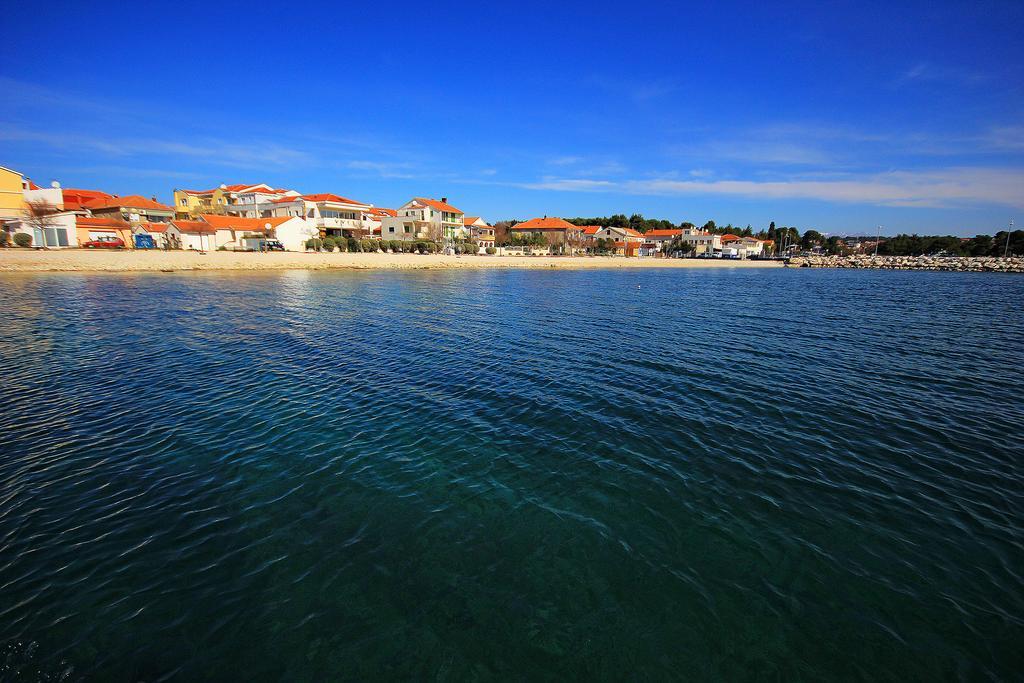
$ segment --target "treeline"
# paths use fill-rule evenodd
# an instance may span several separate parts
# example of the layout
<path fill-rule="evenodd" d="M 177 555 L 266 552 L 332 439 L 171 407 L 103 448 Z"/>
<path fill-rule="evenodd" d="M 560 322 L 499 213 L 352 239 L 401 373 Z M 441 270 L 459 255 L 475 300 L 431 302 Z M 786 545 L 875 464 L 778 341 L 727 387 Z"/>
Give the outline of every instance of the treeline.
<path fill-rule="evenodd" d="M 1000 231 L 994 236 L 980 235 L 967 239 L 951 236 L 925 236 L 901 234 L 894 237 L 886 238 L 878 245 L 878 254 L 883 255 L 906 256 L 930 255 L 941 253 L 960 256 L 983 256 L 1024 255 L 1024 230 L 1016 230 L 1009 234 L 1009 242 L 1007 231 Z"/>

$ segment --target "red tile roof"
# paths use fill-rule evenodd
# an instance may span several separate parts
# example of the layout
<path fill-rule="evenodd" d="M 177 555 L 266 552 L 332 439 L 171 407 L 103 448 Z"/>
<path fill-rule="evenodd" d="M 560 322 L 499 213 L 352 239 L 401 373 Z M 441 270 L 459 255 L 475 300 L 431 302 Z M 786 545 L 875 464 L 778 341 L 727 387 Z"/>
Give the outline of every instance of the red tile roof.
<path fill-rule="evenodd" d="M 593 225 L 595 226 L 581 226 L 581 230 L 584 235 L 595 235 L 598 231 L 602 229 L 602 226 Z"/>
<path fill-rule="evenodd" d="M 439 211 L 460 214 L 464 213 L 461 210 L 447 203 L 428 198 L 416 197 L 413 199 Z"/>
<path fill-rule="evenodd" d="M 353 200 L 331 193 L 321 193 L 317 194 L 302 195 L 303 199 L 314 202 L 328 202 L 341 203 L 368 207 L 369 205 L 359 201 Z"/>
<path fill-rule="evenodd" d="M 741 239 L 739 236 L 729 233 L 721 235 L 721 240 L 723 243 L 729 241 L 735 241 Z"/>
<path fill-rule="evenodd" d="M 128 208 L 150 209 L 168 211 L 174 211 L 170 207 L 139 195 L 130 195 L 122 197 L 113 196 L 96 198 L 88 201 L 84 203 L 85 208 L 93 210 L 99 209 L 129 207 Z"/>
<path fill-rule="evenodd" d="M 669 237 L 678 236 L 682 233 L 680 229 L 660 229 L 656 230 L 649 230 L 643 235 L 646 237 Z"/>
<path fill-rule="evenodd" d="M 168 226 L 168 223 L 158 222 L 146 222 L 140 223 L 140 227 L 147 232 L 152 233 L 161 233 L 165 232 Z"/>
<path fill-rule="evenodd" d="M 83 208 L 85 203 L 92 200 L 113 197 L 113 195 L 97 190 L 90 190 L 66 188 L 62 190 L 62 194 L 65 210 L 79 210 Z"/>
<path fill-rule="evenodd" d="M 131 227 L 128 222 L 118 219 L 92 217 L 80 216 L 76 216 L 76 227 L 110 229 L 128 229 Z"/>
<path fill-rule="evenodd" d="M 368 211 L 372 214 L 376 216 L 384 216 L 397 217 L 397 211 L 393 209 L 384 208 L 378 207 L 373 207 Z"/>
<path fill-rule="evenodd" d="M 199 218 L 215 230 L 244 230 L 257 232 L 264 231 L 268 223 L 272 229 L 294 217 L 270 217 L 252 218 L 216 215 L 202 214 Z"/>
<path fill-rule="evenodd" d="M 560 218 L 554 217 L 546 217 L 542 218 L 535 218 L 512 226 L 511 230 L 516 231 L 522 230 L 527 231 L 560 230 L 577 230 L 576 226 Z"/>
<path fill-rule="evenodd" d="M 632 237 L 643 237 L 644 235 L 638 231 L 634 229 L 630 228 L 624 228 L 625 234 Z"/>
<path fill-rule="evenodd" d="M 207 234 L 215 232 L 215 228 L 203 221 L 197 221 L 175 220 L 170 223 L 182 233 L 201 234 Z"/>

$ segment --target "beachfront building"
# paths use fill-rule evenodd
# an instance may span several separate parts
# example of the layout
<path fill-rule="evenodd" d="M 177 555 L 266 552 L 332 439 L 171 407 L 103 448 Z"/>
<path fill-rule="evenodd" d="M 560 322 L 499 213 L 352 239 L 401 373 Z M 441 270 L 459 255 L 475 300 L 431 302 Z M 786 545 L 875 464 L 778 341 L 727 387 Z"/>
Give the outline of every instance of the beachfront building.
<path fill-rule="evenodd" d="M 168 222 L 174 218 L 174 210 L 170 207 L 159 202 L 154 199 L 148 199 L 139 195 L 132 195 L 121 197 L 115 195 L 108 197 L 102 197 L 87 201 L 82 205 L 93 217 L 119 219 L 132 223 L 141 222 Z"/>
<path fill-rule="evenodd" d="M 464 225 L 468 228 L 469 232 L 468 237 L 477 243 L 479 252 L 495 247 L 495 229 L 484 221 L 481 217 L 471 216 L 467 216 L 463 218 Z"/>
<path fill-rule="evenodd" d="M 29 236 L 33 247 L 65 248 L 78 246 L 74 212 L 65 210 L 61 185 L 55 181 L 48 187 L 39 187 L 16 171 L 0 167 L 0 223 L 13 239 L 14 234 L 22 233 Z"/>
<path fill-rule="evenodd" d="M 758 257 L 763 254 L 765 245 L 764 241 L 758 239 L 750 236 L 742 237 L 731 234 L 721 235 L 721 249 L 723 256 L 733 258 L 742 258 Z"/>
<path fill-rule="evenodd" d="M 596 249 L 598 240 L 604 240 L 610 253 L 623 256 L 637 256 L 644 241 L 644 235 L 634 229 L 612 226 L 599 227 L 592 235 L 588 233 L 588 242 L 592 249 Z"/>
<path fill-rule="evenodd" d="M 170 222 L 165 232 L 168 248 L 201 251 L 210 251 L 216 248 L 215 235 L 216 229 L 204 220 L 193 221 L 176 219 Z"/>
<path fill-rule="evenodd" d="M 118 217 L 101 217 L 76 215 L 74 219 L 76 234 L 76 245 L 80 246 L 93 241 L 108 238 L 120 238 L 127 249 L 133 246 L 133 229 L 132 224 Z"/>
<path fill-rule="evenodd" d="M 643 233 L 644 241 L 640 247 L 638 252 L 640 256 L 655 256 L 667 253 L 668 246 L 676 239 L 680 237 L 681 233 L 681 229 L 654 229 Z"/>
<path fill-rule="evenodd" d="M 509 230 L 510 235 L 517 236 L 521 238 L 533 238 L 538 241 L 544 240 L 550 253 L 573 254 L 583 248 L 583 233 L 582 228 L 560 218 L 544 216 L 539 218 L 534 218 L 512 226 Z"/>
<path fill-rule="evenodd" d="M 213 229 L 214 239 L 214 248 L 223 248 L 227 250 L 239 250 L 252 248 L 252 244 L 247 244 L 246 239 L 277 239 L 289 251 L 304 251 L 307 240 L 319 237 L 320 232 L 314 221 L 302 217 L 292 216 L 262 217 L 258 218 L 215 215 L 201 215 L 199 219 Z"/>
<path fill-rule="evenodd" d="M 133 246 L 140 248 L 149 248 L 145 243 L 145 237 L 152 241 L 152 248 L 162 249 L 169 248 L 166 232 L 171 222 L 144 222 L 132 224 Z"/>
<path fill-rule="evenodd" d="M 417 197 L 398 208 L 395 216 L 383 216 L 381 223 L 381 239 L 386 240 L 413 241 L 418 240 L 431 240 L 439 242 L 463 238 L 469 236 L 469 230 L 464 223 L 464 212 L 448 203 L 447 197 L 443 197 L 440 201 L 428 198 Z"/>
<path fill-rule="evenodd" d="M 322 193 L 296 196 L 286 195 L 273 199 L 268 210 L 262 211 L 261 215 L 276 217 L 287 216 L 304 218 L 314 224 L 319 231 L 319 236 L 324 237 L 365 238 L 372 236 L 374 228 L 379 227 L 379 215 L 373 213 L 373 205 L 349 199 L 332 193 Z"/>

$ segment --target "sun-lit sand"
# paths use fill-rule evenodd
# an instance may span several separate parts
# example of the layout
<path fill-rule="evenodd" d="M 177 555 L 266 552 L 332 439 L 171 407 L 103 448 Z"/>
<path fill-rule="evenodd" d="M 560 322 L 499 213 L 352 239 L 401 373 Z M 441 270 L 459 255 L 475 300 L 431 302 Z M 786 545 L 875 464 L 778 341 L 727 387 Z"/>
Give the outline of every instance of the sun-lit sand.
<path fill-rule="evenodd" d="M 107 271 L 116 272 L 139 271 L 242 270 L 280 269 L 440 269 L 463 268 L 551 268 L 574 269 L 611 268 L 767 268 L 780 267 L 780 262 L 766 261 L 707 259 L 671 259 L 604 257 L 547 257 L 455 256 L 369 253 L 282 253 L 213 252 L 205 253 L 178 251 L 100 251 L 78 249 L 40 251 L 24 249 L 2 249 L 0 253 L 0 272 L 61 271 Z"/>

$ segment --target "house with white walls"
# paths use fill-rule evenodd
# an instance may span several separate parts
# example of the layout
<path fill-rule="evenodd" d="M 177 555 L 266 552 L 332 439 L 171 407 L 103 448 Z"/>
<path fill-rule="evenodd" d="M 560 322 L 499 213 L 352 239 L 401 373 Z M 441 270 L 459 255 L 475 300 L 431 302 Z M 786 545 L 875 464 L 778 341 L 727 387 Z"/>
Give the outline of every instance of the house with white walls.
<path fill-rule="evenodd" d="M 289 251 L 304 251 L 307 240 L 319 237 L 320 232 L 314 221 L 299 216 L 286 216 L 251 218 L 247 217 L 212 215 L 203 215 L 199 218 L 214 230 L 215 248 L 223 247 L 228 250 L 239 250 L 249 248 L 245 238 L 267 238 L 276 239 Z"/>
<path fill-rule="evenodd" d="M 371 204 L 361 202 L 330 193 L 314 194 L 279 197 L 271 201 L 270 209 L 262 212 L 261 215 L 276 217 L 286 216 L 301 217 L 313 223 L 324 237 L 366 238 L 371 236 L 374 228 L 380 226 Z"/>
<path fill-rule="evenodd" d="M 395 216 L 386 216 L 381 219 L 381 239 L 386 240 L 398 240 L 403 241 L 424 240 L 445 241 L 467 237 L 471 231 L 464 225 L 464 212 L 448 203 L 447 197 L 437 200 L 428 198 L 416 197 L 398 208 Z"/>
<path fill-rule="evenodd" d="M 216 249 L 215 235 L 216 231 L 210 224 L 205 221 L 174 220 L 169 223 L 165 233 L 165 238 L 172 249 L 179 249 L 201 251 L 210 251 Z"/>

